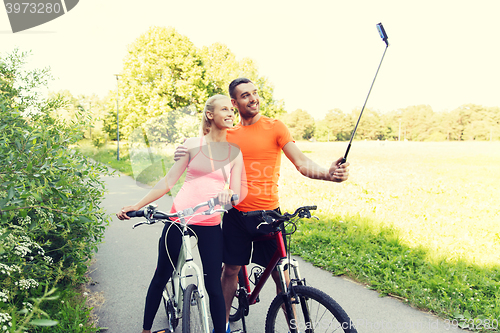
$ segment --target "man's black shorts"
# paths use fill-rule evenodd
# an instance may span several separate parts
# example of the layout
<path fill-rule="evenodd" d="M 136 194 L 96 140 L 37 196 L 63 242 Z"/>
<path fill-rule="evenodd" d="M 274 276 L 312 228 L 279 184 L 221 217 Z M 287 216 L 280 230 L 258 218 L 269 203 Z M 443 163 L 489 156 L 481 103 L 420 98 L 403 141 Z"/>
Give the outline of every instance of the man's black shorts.
<path fill-rule="evenodd" d="M 262 226 L 258 230 L 257 227 L 263 221 L 259 216 L 253 217 L 244 216 L 241 211 L 233 208 L 224 214 L 222 226 L 224 243 L 223 263 L 240 266 L 249 264 L 251 257 L 252 262 L 265 267 L 270 261 L 277 248 L 275 239 L 253 242 L 253 254 L 252 251 L 252 240 L 260 236 L 265 235 L 272 231 L 269 226 Z M 279 213 L 279 207 L 275 210 Z"/>

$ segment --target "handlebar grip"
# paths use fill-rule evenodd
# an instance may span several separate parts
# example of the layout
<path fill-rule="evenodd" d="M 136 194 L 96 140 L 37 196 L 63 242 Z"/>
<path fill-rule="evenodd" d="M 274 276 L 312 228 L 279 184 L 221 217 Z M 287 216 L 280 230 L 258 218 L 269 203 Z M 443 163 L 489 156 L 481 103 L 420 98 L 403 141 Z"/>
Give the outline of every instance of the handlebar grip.
<path fill-rule="evenodd" d="M 309 210 L 315 210 L 317 209 L 317 205 L 312 205 L 314 206 L 305 206 L 302 208 Z"/>
<path fill-rule="evenodd" d="M 140 209 L 142 210 L 134 211 L 130 211 L 126 213 L 127 216 L 132 217 L 144 217 L 144 210 Z"/>
<path fill-rule="evenodd" d="M 264 210 L 259 210 L 257 211 L 250 211 L 245 213 L 246 215 L 246 216 L 250 217 L 261 216 L 263 211 Z"/>
<path fill-rule="evenodd" d="M 231 202 L 233 202 L 233 203 L 239 199 L 239 196 L 237 194 L 233 194 L 231 198 Z M 219 200 L 216 196 L 216 198 L 214 198 L 214 205 L 219 205 L 220 203 L 219 204 Z"/>

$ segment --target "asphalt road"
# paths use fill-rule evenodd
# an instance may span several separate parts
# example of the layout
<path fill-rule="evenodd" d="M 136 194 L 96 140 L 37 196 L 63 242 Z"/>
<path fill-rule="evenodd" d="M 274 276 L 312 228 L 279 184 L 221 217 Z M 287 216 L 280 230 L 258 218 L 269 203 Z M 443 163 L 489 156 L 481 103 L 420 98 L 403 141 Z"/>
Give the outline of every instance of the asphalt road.
<path fill-rule="evenodd" d="M 114 217 L 106 231 L 104 241 L 100 246 L 90 270 L 91 283 L 88 287 L 90 296 L 103 301 L 93 308 L 100 327 L 107 327 L 103 332 L 112 333 L 140 333 L 142 329 L 142 319 L 146 292 L 156 267 L 157 247 L 163 224 L 143 226 L 132 230 L 132 225 L 140 220 L 119 221 L 114 214 L 125 205 L 133 204 L 145 195 L 150 189 L 139 187 L 131 177 L 123 176 L 103 177 L 109 189 L 103 204 L 108 213 Z M 378 293 L 352 281 L 339 277 L 334 277 L 329 273 L 299 259 L 301 272 L 308 284 L 325 292 L 334 298 L 344 309 L 356 325 L 359 333 L 394 333 L 441 333 L 462 331 L 430 314 L 414 309 L 397 299 L 389 297 L 380 297 Z M 249 315 L 246 319 L 248 332 L 256 333 L 264 332 L 264 323 L 267 309 L 275 295 L 274 283 L 270 280 L 261 293 L 259 303 L 251 306 Z M 153 331 L 167 327 L 162 304 L 153 325 Z M 171 207 L 171 197 L 164 197 L 158 201 L 159 207 L 166 212 Z M 232 329 L 242 328 L 240 322 L 232 325 Z M 179 327 L 175 332 L 181 332 Z"/>

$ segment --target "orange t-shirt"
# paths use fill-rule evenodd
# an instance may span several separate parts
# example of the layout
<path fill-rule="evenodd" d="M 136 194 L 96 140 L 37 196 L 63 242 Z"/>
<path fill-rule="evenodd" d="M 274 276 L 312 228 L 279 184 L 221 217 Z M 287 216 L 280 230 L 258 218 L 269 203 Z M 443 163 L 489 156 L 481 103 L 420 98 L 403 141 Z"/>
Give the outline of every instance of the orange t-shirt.
<path fill-rule="evenodd" d="M 242 153 L 246 172 L 246 184 L 241 185 L 248 188 L 247 196 L 236 207 L 238 210 L 246 212 L 256 210 L 269 210 L 279 208 L 278 183 L 281 161 L 281 151 L 284 146 L 293 139 L 288 129 L 282 121 L 262 116 L 257 122 L 248 126 L 243 126 L 239 124 L 227 131 L 227 141 L 238 145 Z"/>

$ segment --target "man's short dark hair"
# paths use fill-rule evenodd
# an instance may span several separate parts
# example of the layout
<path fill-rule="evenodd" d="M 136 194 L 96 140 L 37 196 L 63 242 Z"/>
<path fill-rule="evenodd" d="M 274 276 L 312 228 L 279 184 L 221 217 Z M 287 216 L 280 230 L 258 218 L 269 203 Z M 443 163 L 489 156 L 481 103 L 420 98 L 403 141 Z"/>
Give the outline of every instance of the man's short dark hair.
<path fill-rule="evenodd" d="M 242 77 L 241 77 L 232 81 L 229 85 L 229 94 L 231 98 L 236 99 L 236 96 L 234 96 L 234 91 L 237 86 L 241 84 L 248 83 L 252 83 L 252 81 L 250 79 Z"/>

